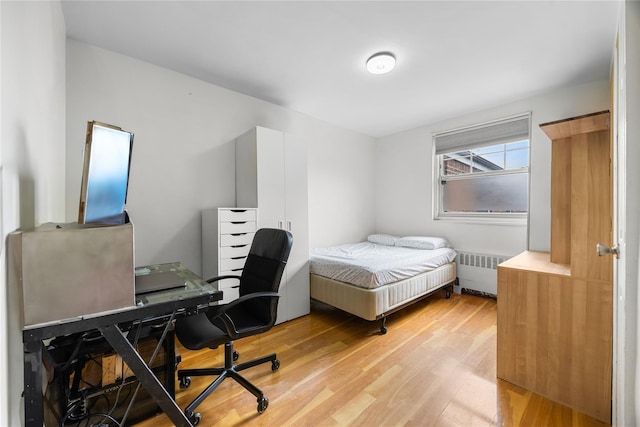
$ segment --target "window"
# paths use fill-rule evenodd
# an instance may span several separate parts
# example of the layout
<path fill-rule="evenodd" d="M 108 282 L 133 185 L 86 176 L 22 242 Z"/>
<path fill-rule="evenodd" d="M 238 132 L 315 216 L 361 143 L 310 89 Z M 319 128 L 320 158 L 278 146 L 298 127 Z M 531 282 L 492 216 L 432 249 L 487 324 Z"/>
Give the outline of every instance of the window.
<path fill-rule="evenodd" d="M 502 120 L 434 135 L 434 141 L 436 166 L 436 218 L 525 219 L 528 209 L 529 136 L 530 122 L 530 115 L 526 114 Z"/>

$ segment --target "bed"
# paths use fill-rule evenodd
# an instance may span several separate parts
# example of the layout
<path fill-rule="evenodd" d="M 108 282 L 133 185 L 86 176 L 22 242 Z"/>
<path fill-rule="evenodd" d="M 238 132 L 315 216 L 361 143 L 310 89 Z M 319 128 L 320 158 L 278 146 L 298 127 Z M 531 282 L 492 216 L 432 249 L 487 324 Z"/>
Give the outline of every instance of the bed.
<path fill-rule="evenodd" d="M 374 321 L 381 320 L 380 332 L 387 333 L 386 316 L 443 288 L 447 289 L 445 297 L 449 298 L 457 279 L 455 262 L 456 252 L 445 239 L 439 237 L 419 236 L 398 237 L 382 234 L 375 234 L 368 237 L 367 241 L 324 248 L 313 248 L 310 252 L 310 292 L 311 298 L 367 320 Z"/>

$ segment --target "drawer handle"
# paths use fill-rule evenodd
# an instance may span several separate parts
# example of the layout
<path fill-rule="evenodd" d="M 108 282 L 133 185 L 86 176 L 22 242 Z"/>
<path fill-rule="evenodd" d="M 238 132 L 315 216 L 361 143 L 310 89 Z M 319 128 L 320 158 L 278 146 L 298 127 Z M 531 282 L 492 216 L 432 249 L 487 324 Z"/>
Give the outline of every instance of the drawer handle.
<path fill-rule="evenodd" d="M 234 248 L 238 248 L 247 247 L 247 245 L 233 245 L 230 247 Z"/>
<path fill-rule="evenodd" d="M 243 236 L 249 234 L 247 233 L 232 233 L 231 236 Z"/>
<path fill-rule="evenodd" d="M 240 259 L 244 259 L 247 257 L 245 256 L 241 256 L 237 257 L 233 257 L 230 259 L 236 260 Z"/>
<path fill-rule="evenodd" d="M 248 212 L 247 211 L 246 209 L 232 209 L 229 211 L 234 212 L 240 213 L 244 212 Z"/>
<path fill-rule="evenodd" d="M 246 221 L 231 221 L 231 224 L 245 224 L 248 222 Z"/>
<path fill-rule="evenodd" d="M 236 268 L 238 269 L 233 269 L 230 271 L 236 272 L 240 272 L 244 269 L 242 268 Z"/>

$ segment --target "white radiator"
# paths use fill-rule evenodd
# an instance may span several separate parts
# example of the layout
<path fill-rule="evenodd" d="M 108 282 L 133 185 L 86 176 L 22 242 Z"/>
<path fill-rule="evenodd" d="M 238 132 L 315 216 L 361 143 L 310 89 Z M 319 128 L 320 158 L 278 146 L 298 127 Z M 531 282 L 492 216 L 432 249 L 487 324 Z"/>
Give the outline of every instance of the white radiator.
<path fill-rule="evenodd" d="M 466 266 L 471 267 L 491 269 L 496 270 L 498 265 L 511 257 L 507 256 L 495 255 L 480 254 L 474 253 L 458 252 L 457 261 L 458 266 Z"/>
<path fill-rule="evenodd" d="M 483 294 L 488 294 L 491 296 L 497 296 L 497 265 L 510 258 L 510 256 L 464 252 L 459 251 L 456 259 L 457 265 L 457 273 L 459 280 L 459 292 L 466 290 Z"/>

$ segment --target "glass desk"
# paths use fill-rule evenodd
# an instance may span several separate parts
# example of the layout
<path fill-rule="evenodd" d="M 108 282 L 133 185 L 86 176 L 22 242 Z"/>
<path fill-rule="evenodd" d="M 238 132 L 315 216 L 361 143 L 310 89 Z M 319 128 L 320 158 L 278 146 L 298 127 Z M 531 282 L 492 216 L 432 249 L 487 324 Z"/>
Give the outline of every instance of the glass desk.
<path fill-rule="evenodd" d="M 144 267 L 151 274 L 173 271 L 184 280 L 184 287 L 145 294 L 136 297 L 135 305 L 126 308 L 30 326 L 23 329 L 25 422 L 26 427 L 43 427 L 43 370 L 42 361 L 44 346 L 43 341 L 55 337 L 94 330 L 98 330 L 104 337 L 136 376 L 139 382 L 154 399 L 163 412 L 171 419 L 176 426 L 188 426 L 192 425 L 167 391 L 126 337 L 126 332 L 141 324 L 172 320 L 178 317 L 196 314 L 222 299 L 222 293 L 215 284 L 209 284 L 178 262 Z"/>

